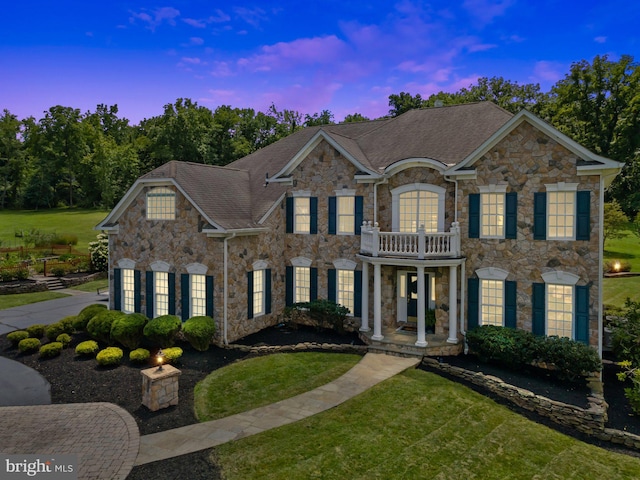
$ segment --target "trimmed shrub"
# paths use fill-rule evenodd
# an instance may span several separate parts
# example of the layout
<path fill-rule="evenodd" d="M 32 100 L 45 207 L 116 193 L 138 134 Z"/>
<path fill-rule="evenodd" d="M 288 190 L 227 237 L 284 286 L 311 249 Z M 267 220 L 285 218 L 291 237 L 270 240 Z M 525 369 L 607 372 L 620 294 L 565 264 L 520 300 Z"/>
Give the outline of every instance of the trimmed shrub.
<path fill-rule="evenodd" d="M 137 349 L 144 335 L 143 331 L 148 319 L 145 315 L 138 313 L 131 313 L 115 319 L 111 327 L 111 338 L 131 350 Z"/>
<path fill-rule="evenodd" d="M 76 354 L 84 356 L 95 356 L 96 352 L 99 350 L 99 346 L 97 342 L 93 340 L 89 340 L 80 343 L 76 346 L 75 351 Z"/>
<path fill-rule="evenodd" d="M 16 280 L 21 281 L 27 280 L 29 276 L 29 270 L 26 268 L 22 268 L 15 271 L 15 276 Z"/>
<path fill-rule="evenodd" d="M 69 345 L 71 341 L 71 337 L 70 335 L 66 333 L 62 333 L 56 338 L 56 342 L 58 342 L 62 344 L 64 349 L 65 348 Z"/>
<path fill-rule="evenodd" d="M 18 330 L 20 331 L 15 331 L 8 334 L 7 333 L 7 338 L 15 348 L 21 341 L 30 337 L 30 336 L 28 332 L 23 330 Z"/>
<path fill-rule="evenodd" d="M 73 321 L 73 326 L 76 331 L 82 331 L 86 330 L 87 324 L 94 316 L 103 311 L 108 311 L 107 306 L 103 304 L 93 304 L 83 308 Z"/>
<path fill-rule="evenodd" d="M 596 350 L 587 345 L 568 338 L 537 336 L 530 332 L 495 326 L 486 325 L 478 327 L 467 332 L 467 342 L 471 351 L 477 355 L 481 360 L 497 362 L 514 369 L 534 364 L 544 364 L 553 366 L 555 375 L 562 379 L 574 381 L 582 377 L 585 373 L 596 372 L 602 370 L 602 364 Z"/>
<path fill-rule="evenodd" d="M 295 303 L 291 306 L 285 308 L 284 314 L 287 321 L 294 323 L 299 316 L 306 316 L 312 320 L 312 322 L 318 330 L 329 328 L 333 329 L 342 335 L 345 331 L 344 324 L 349 312 L 349 309 L 330 300 L 324 299 L 318 299 L 308 302 Z"/>
<path fill-rule="evenodd" d="M 162 348 L 173 346 L 177 334 L 180 330 L 182 323 L 179 317 L 172 315 L 163 315 L 150 320 L 145 326 L 143 331 L 146 338 L 150 340 L 153 344 Z"/>
<path fill-rule="evenodd" d="M 627 299 L 625 304 L 626 310 L 624 317 L 616 320 L 611 324 L 613 330 L 612 337 L 613 350 L 617 358 L 623 361 L 630 361 L 633 367 L 640 367 L 640 344 L 638 340 L 640 337 L 640 303 Z"/>
<path fill-rule="evenodd" d="M 147 363 L 150 357 L 150 352 L 143 348 L 138 348 L 133 350 L 129 353 L 129 358 L 131 362 L 138 363 Z"/>
<path fill-rule="evenodd" d="M 107 347 L 99 352 L 96 356 L 97 363 L 102 366 L 111 366 L 120 364 L 123 356 L 123 350 L 117 347 Z"/>
<path fill-rule="evenodd" d="M 63 348 L 63 344 L 59 342 L 52 342 L 42 346 L 39 350 L 39 354 L 40 358 L 51 358 L 60 355 Z"/>
<path fill-rule="evenodd" d="M 162 350 L 164 354 L 164 363 L 167 364 L 175 363 L 183 354 L 183 350 L 179 347 L 170 347 Z"/>
<path fill-rule="evenodd" d="M 35 324 L 26 328 L 26 330 L 29 334 L 30 337 L 35 338 L 42 338 L 44 335 L 44 333 L 46 326 L 42 324 Z"/>
<path fill-rule="evenodd" d="M 64 329 L 64 333 L 66 333 L 70 335 L 74 333 L 75 329 L 73 325 L 76 319 L 76 315 L 73 315 L 65 317 L 63 319 L 58 322 L 62 325 Z"/>
<path fill-rule="evenodd" d="M 51 341 L 54 341 L 61 333 L 66 333 L 65 326 L 61 322 L 57 322 L 47 326 L 45 329 L 45 337 Z"/>
<path fill-rule="evenodd" d="M 97 340 L 108 344 L 111 343 L 111 338 L 110 334 L 113 322 L 117 319 L 126 315 L 122 312 L 113 310 L 104 310 L 93 317 L 88 323 L 86 329 L 90 336 Z"/>
<path fill-rule="evenodd" d="M 40 348 L 41 344 L 40 340 L 36 338 L 28 338 L 21 340 L 18 344 L 18 349 L 23 353 L 30 353 L 35 351 Z"/>
<path fill-rule="evenodd" d="M 215 332 L 215 324 L 213 318 L 206 316 L 197 316 L 189 319 L 181 326 L 185 337 L 194 348 L 199 351 L 205 351 L 209 348 L 213 336 Z"/>

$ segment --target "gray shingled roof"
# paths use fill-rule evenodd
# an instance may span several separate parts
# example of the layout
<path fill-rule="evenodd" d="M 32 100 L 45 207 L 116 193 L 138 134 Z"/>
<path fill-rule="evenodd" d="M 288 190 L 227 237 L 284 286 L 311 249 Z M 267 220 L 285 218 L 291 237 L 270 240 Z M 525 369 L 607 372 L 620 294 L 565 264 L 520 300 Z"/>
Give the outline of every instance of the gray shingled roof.
<path fill-rule="evenodd" d="M 503 126 L 513 115 L 490 102 L 477 103 L 410 111 L 392 119 L 305 128 L 224 167 L 210 166 L 185 162 L 170 162 L 144 175 L 142 179 L 173 178 L 206 215 L 225 229 L 258 227 L 258 222 L 286 190 L 285 186 L 275 183 L 265 184 L 265 177 L 274 175 L 283 169 L 321 129 L 363 166 L 379 173 L 397 161 L 410 158 L 431 158 L 449 166 L 460 162 Z"/>

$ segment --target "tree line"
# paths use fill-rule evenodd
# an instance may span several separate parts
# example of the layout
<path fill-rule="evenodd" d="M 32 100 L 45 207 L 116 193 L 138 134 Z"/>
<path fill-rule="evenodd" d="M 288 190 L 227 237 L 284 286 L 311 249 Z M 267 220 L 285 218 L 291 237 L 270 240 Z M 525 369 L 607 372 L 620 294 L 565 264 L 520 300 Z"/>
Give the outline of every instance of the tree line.
<path fill-rule="evenodd" d="M 166 105 L 162 114 L 133 125 L 125 118 L 118 117 L 118 106 L 98 105 L 94 112 L 81 113 L 79 109 L 59 105 L 52 107 L 38 120 L 32 117 L 20 119 L 5 109 L 0 116 L 0 209 L 11 208 L 39 209 L 61 206 L 112 208 L 139 176 L 170 160 L 179 160 L 215 165 L 225 165 L 305 127 L 335 123 L 333 114 L 327 110 L 307 115 L 293 110 L 278 110 L 274 104 L 265 112 L 222 105 L 213 111 L 190 100 L 179 98 L 175 103 Z M 614 62 L 606 56 L 596 56 L 592 62 L 582 60 L 571 65 L 569 72 L 547 92 L 543 92 L 538 84 L 521 84 L 499 77 L 482 77 L 474 84 L 455 92 L 440 92 L 425 98 L 405 92 L 390 95 L 388 117 L 394 117 L 411 109 L 483 101 L 491 101 L 514 114 L 525 107 L 587 148 L 602 156 L 624 162 L 625 166 L 607 193 L 608 200 L 616 200 L 628 216 L 634 218 L 640 209 L 640 67 L 631 56 L 626 55 Z M 355 113 L 345 117 L 342 122 L 368 121 L 365 116 Z"/>

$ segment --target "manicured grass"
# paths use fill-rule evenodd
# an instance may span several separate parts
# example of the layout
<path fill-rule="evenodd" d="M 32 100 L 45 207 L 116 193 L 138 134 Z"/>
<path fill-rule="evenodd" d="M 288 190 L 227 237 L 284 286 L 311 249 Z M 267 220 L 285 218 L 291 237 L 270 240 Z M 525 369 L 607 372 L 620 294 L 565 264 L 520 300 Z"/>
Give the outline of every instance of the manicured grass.
<path fill-rule="evenodd" d="M 609 278 L 603 279 L 603 304 L 612 305 L 620 307 L 624 307 L 627 297 L 634 301 L 640 301 L 640 276 L 631 277 Z"/>
<path fill-rule="evenodd" d="M 104 288 L 108 287 L 108 279 L 99 279 L 101 280 L 96 280 L 79 285 L 72 287 L 72 289 L 86 292 L 95 293 L 98 288 Z"/>
<path fill-rule="evenodd" d="M 49 210 L 30 211 L 22 210 L 17 211 L 5 210 L 0 211 L 0 240 L 3 247 L 18 247 L 23 245 L 22 238 L 15 237 L 15 232 L 19 230 L 28 231 L 32 229 L 36 229 L 43 233 L 72 234 L 78 236 L 78 243 L 75 248 L 81 251 L 87 250 L 89 242 L 94 241 L 99 232 L 92 229 L 107 216 L 108 211 L 83 209 L 53 209 Z"/>
<path fill-rule="evenodd" d="M 640 302 L 640 277 L 621 277 L 619 278 L 605 278 L 603 281 L 603 303 L 623 307 L 627 297 Z M 611 260 L 619 260 L 631 263 L 631 272 L 640 272 L 640 239 L 629 232 L 629 236 L 619 239 L 608 240 L 604 250 L 604 261 Z"/>
<path fill-rule="evenodd" d="M 420 370 L 410 370 L 386 381 L 336 408 L 295 423 L 217 447 L 212 454 L 227 480 L 251 478 L 293 480 L 298 479 L 520 479 L 619 479 L 640 478 L 640 460 L 605 450 L 576 440 L 528 420 L 461 385 Z M 232 403 L 239 399 L 235 395 L 228 395 L 227 402 Z"/>
<path fill-rule="evenodd" d="M 6 295 L 0 295 L 0 310 L 35 303 L 70 296 L 67 294 L 59 293 L 57 292 L 46 291 L 42 292 L 29 293 Z"/>
<path fill-rule="evenodd" d="M 314 389 L 339 377 L 359 362 L 361 356 L 352 354 L 331 354 L 311 352 L 275 354 L 251 359 L 230 365 L 215 371 L 196 385 L 194 393 L 194 407 L 198 421 L 206 421 L 221 418 L 276 402 Z"/>

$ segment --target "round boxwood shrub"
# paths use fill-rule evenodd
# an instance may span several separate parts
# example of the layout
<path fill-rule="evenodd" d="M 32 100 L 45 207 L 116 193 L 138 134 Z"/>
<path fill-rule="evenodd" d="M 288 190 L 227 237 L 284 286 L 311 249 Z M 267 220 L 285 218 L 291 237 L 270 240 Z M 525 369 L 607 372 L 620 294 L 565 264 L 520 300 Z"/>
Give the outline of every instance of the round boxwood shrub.
<path fill-rule="evenodd" d="M 117 347 L 107 347 L 99 352 L 96 356 L 97 363 L 102 366 L 111 366 L 120 364 L 123 356 L 123 350 Z"/>
<path fill-rule="evenodd" d="M 66 333 L 62 333 L 58 337 L 57 336 L 55 341 L 60 343 L 64 346 L 62 347 L 65 348 L 69 345 L 71 341 L 71 337 L 70 335 Z"/>
<path fill-rule="evenodd" d="M 47 326 L 45 329 L 45 337 L 51 341 L 55 341 L 55 340 L 61 333 L 66 333 L 65 329 L 65 325 L 60 322 L 56 322 Z"/>
<path fill-rule="evenodd" d="M 183 352 L 182 348 L 178 347 L 170 347 L 162 349 L 164 356 L 163 363 L 168 364 L 174 363 L 182 356 Z"/>
<path fill-rule="evenodd" d="M 23 330 L 18 330 L 20 331 L 15 331 L 8 334 L 7 333 L 7 338 L 11 343 L 14 347 L 18 345 L 20 341 L 21 341 L 30 337 L 29 333 L 28 332 Z"/>
<path fill-rule="evenodd" d="M 172 315 L 163 315 L 150 320 L 143 329 L 144 336 L 148 339 L 155 345 L 163 348 L 173 346 L 177 334 L 180 330 L 182 323 L 179 317 Z"/>
<path fill-rule="evenodd" d="M 30 337 L 35 338 L 42 338 L 44 335 L 45 327 L 47 327 L 43 324 L 35 324 L 26 328 L 26 330 L 29 334 Z"/>
<path fill-rule="evenodd" d="M 40 348 L 41 344 L 40 340 L 36 338 L 28 338 L 21 340 L 18 344 L 18 349 L 23 353 L 30 353 L 36 351 Z"/>
<path fill-rule="evenodd" d="M 112 325 L 115 320 L 124 316 L 123 312 L 112 310 L 104 310 L 93 317 L 88 323 L 86 329 L 90 336 L 97 340 L 108 344 L 111 343 L 111 336 L 110 334 Z"/>
<path fill-rule="evenodd" d="M 183 324 L 182 329 L 185 337 L 194 348 L 199 351 L 206 351 L 211 343 L 212 338 L 215 332 L 215 324 L 213 318 L 206 316 L 197 316 L 189 319 Z"/>
<path fill-rule="evenodd" d="M 78 314 L 73 321 L 73 326 L 76 331 L 82 331 L 86 330 L 87 325 L 90 320 L 96 315 L 101 312 L 108 310 L 106 305 L 102 304 L 93 304 L 86 307 L 84 307 Z"/>
<path fill-rule="evenodd" d="M 138 348 L 131 351 L 129 355 L 130 361 L 136 363 L 145 363 L 149 360 L 150 356 L 150 352 L 143 348 Z"/>
<path fill-rule="evenodd" d="M 64 345 L 60 342 L 51 342 L 40 347 L 39 352 L 39 356 L 42 358 L 51 358 L 60 355 Z"/>
<path fill-rule="evenodd" d="M 131 313 L 115 319 L 111 327 L 111 338 L 130 350 L 136 349 L 139 345 L 143 337 L 143 331 L 148 319 L 145 315 L 138 313 Z"/>
<path fill-rule="evenodd" d="M 93 340 L 89 340 L 80 343 L 76 346 L 75 351 L 76 354 L 84 356 L 94 356 L 99 349 L 98 343 Z"/>

